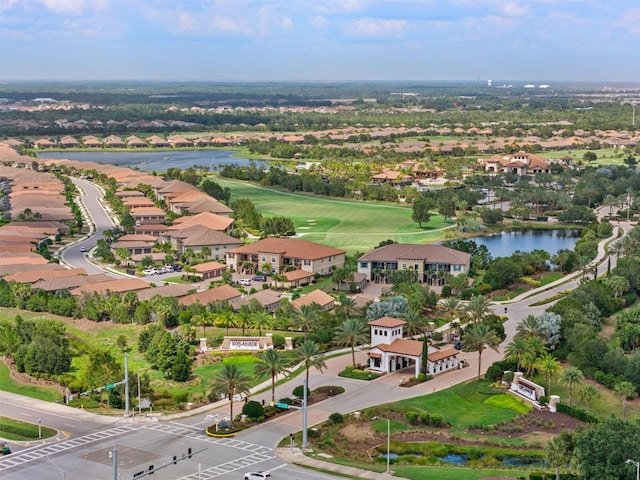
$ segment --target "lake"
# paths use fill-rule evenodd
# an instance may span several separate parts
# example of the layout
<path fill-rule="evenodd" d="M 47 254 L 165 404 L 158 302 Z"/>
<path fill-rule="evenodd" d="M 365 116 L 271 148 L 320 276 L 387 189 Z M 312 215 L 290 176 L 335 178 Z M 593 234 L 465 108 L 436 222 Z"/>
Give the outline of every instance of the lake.
<path fill-rule="evenodd" d="M 491 254 L 493 258 L 502 257 L 509 257 L 517 250 L 524 252 L 529 252 L 537 249 L 547 251 L 550 255 L 554 255 L 560 250 L 564 249 L 573 250 L 577 241 L 580 236 L 580 230 L 568 229 L 538 230 L 534 229 L 529 230 L 509 231 L 492 235 L 469 238 L 479 245 L 485 245 Z"/>
<path fill-rule="evenodd" d="M 179 151 L 139 152 L 132 151 L 124 152 L 80 151 L 58 152 L 38 152 L 38 158 L 49 159 L 65 159 L 100 163 L 135 168 L 145 171 L 165 171 L 169 168 L 178 168 L 183 170 L 194 165 L 208 166 L 212 172 L 223 165 L 234 164 L 247 167 L 253 160 L 232 156 L 236 151 L 220 150 L 185 150 Z M 264 163 L 259 161 L 255 162 Z"/>

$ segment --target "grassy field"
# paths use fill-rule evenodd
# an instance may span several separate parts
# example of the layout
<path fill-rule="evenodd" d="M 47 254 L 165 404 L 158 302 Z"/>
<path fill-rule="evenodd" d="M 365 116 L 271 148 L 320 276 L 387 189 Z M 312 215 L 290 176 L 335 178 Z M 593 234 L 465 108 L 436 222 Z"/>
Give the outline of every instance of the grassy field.
<path fill-rule="evenodd" d="M 10 377 L 10 373 L 8 367 L 2 363 L 0 363 L 0 382 L 1 390 L 38 399 L 53 402 L 60 399 L 61 396 L 57 389 L 52 387 L 41 387 L 33 385 L 26 385 L 16 382 Z"/>
<path fill-rule="evenodd" d="M 401 243 L 424 243 L 442 240 L 444 236 L 442 229 L 453 225 L 451 218 L 445 223 L 440 215 L 433 215 L 430 222 L 421 229 L 411 218 L 412 210 L 410 206 L 390 205 L 326 198 L 269 189 L 244 182 L 226 179 L 215 178 L 221 186 L 230 188 L 232 198 L 249 198 L 264 216 L 285 216 L 291 218 L 295 225 L 297 233 L 304 239 L 343 249 L 350 253 L 368 251 L 384 240 L 391 239 Z"/>
<path fill-rule="evenodd" d="M 528 478 L 528 472 L 512 470 L 480 470 L 450 467 L 431 467 L 407 466 L 392 467 L 396 476 L 413 480 L 477 480 L 490 477 L 511 478 Z"/>
<path fill-rule="evenodd" d="M 452 432 L 462 432 L 470 426 L 479 424 L 486 425 L 492 425 L 502 422 L 510 421 L 522 413 L 526 413 L 530 408 L 515 398 L 506 394 L 488 395 L 477 393 L 477 382 L 472 381 L 429 395 L 409 399 L 385 406 L 391 410 L 404 412 L 411 411 L 434 413 L 440 413 L 451 426 Z"/>

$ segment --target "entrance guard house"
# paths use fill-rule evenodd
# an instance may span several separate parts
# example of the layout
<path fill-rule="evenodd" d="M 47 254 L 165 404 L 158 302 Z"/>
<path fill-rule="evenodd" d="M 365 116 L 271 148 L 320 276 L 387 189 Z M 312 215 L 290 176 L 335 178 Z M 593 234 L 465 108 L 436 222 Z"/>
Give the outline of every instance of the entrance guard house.
<path fill-rule="evenodd" d="M 384 317 L 368 323 L 371 329 L 371 347 L 369 351 L 369 368 L 376 371 L 388 373 L 413 365 L 415 370 L 414 377 L 418 376 L 421 370 L 423 350 L 423 341 L 403 338 L 403 326 L 407 323 L 402 320 L 390 317 Z M 452 347 L 441 349 L 428 345 L 427 374 L 434 375 L 453 369 L 459 368 L 459 351 Z"/>

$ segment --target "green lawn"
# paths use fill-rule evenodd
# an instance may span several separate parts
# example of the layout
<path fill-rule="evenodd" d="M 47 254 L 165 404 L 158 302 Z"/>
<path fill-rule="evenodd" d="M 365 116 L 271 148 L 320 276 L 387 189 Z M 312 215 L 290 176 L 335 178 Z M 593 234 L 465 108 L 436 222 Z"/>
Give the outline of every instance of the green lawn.
<path fill-rule="evenodd" d="M 455 225 L 450 218 L 445 224 L 442 216 L 433 215 L 431 221 L 421 229 L 411 218 L 413 210 L 408 206 L 381 204 L 328 198 L 274 190 L 243 182 L 216 177 L 216 181 L 222 186 L 230 188 L 232 198 L 249 198 L 264 216 L 286 216 L 294 222 L 297 232 L 304 239 L 343 249 L 350 253 L 368 251 L 384 240 L 391 239 L 401 243 L 424 243 L 442 240 L 444 236 L 441 229 Z"/>
<path fill-rule="evenodd" d="M 17 420 L 5 417 L 0 417 L 0 438 L 13 441 L 28 441 L 43 438 L 49 438 L 57 434 L 56 430 L 43 426 L 39 427 L 38 425 Z"/>
<path fill-rule="evenodd" d="M 0 363 L 0 382 L 1 390 L 30 397 L 52 402 L 60 400 L 61 395 L 56 388 L 50 387 L 41 387 L 30 385 L 24 385 L 14 381 L 10 376 L 9 370 L 4 363 Z"/>
<path fill-rule="evenodd" d="M 477 480 L 489 477 L 528 478 L 528 472 L 520 470 L 480 470 L 450 467 L 401 466 L 395 467 L 391 468 L 395 472 L 395 476 L 405 478 L 412 480 Z"/>
<path fill-rule="evenodd" d="M 385 407 L 392 410 L 405 412 L 411 410 L 420 412 L 437 413 L 441 414 L 452 427 L 452 432 L 461 432 L 473 425 L 491 425 L 508 421 L 529 410 L 519 400 L 506 394 L 490 395 L 481 394 L 476 391 L 477 381 L 471 381 L 433 394 L 405 400 Z"/>

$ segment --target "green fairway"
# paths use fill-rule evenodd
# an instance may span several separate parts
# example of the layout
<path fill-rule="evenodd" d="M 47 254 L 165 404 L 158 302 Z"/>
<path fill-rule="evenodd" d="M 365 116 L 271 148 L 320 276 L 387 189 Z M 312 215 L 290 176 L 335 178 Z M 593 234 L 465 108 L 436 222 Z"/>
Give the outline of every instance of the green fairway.
<path fill-rule="evenodd" d="M 231 190 L 232 198 L 249 198 L 264 216 L 284 216 L 292 219 L 296 227 L 296 231 L 301 238 L 346 250 L 349 253 L 369 251 L 385 239 L 391 239 L 401 243 L 427 243 L 443 239 L 443 229 L 455 225 L 451 219 L 445 223 L 440 215 L 433 215 L 430 222 L 421 229 L 411 218 L 412 210 L 410 206 L 393 205 L 335 199 L 274 190 L 240 181 L 216 178 L 217 183 Z"/>

